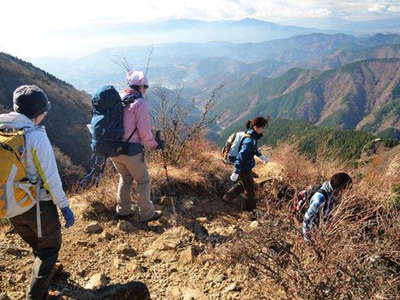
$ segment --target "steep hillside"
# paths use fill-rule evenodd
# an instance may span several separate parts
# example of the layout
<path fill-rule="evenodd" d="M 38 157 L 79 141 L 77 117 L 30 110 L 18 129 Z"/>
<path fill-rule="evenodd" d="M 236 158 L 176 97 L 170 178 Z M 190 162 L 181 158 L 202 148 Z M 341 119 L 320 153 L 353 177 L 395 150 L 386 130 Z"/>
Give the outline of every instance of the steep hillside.
<path fill-rule="evenodd" d="M 33 84 L 37 85 L 46 91 L 52 104 L 52 109 L 44 123 L 52 143 L 58 148 L 57 153 L 64 174 L 70 171 L 75 174 L 77 173 L 76 167 L 72 165 L 83 166 L 87 165 L 90 152 L 88 144 L 88 137 L 86 125 L 90 117 L 90 100 L 87 94 L 76 89 L 72 86 L 37 68 L 30 64 L 4 53 L 0 53 L 0 112 L 9 112 L 12 108 L 12 94 L 16 87 L 25 84 Z"/>
<path fill-rule="evenodd" d="M 399 130 L 399 116 L 392 112 L 396 107 L 394 96 L 397 92 L 400 81 L 400 74 L 398 70 L 400 66 L 400 59 L 380 59 L 357 62 L 337 69 L 324 72 L 303 85 L 281 96 L 272 99 L 265 97 L 258 99 L 257 104 L 247 110 L 242 119 L 249 118 L 259 114 L 264 115 L 269 115 L 275 118 L 302 119 L 323 126 L 347 129 L 368 129 L 368 124 L 374 123 L 370 129 L 377 133 L 390 129 Z M 238 104 L 244 100 L 240 97 L 231 98 L 231 107 L 226 107 L 228 113 L 236 111 Z M 390 111 L 391 119 L 382 117 Z"/>
<path fill-rule="evenodd" d="M 221 114 L 221 118 L 218 120 L 218 124 L 223 128 L 233 125 L 251 112 L 256 107 L 260 104 L 286 94 L 307 83 L 319 74 L 317 71 L 310 71 L 299 69 L 293 69 L 276 78 L 270 79 L 257 75 L 251 75 L 229 83 L 223 89 L 222 96 L 215 108 L 217 112 Z"/>
<path fill-rule="evenodd" d="M 76 224 L 68 230 L 63 229 L 63 246 L 59 257 L 65 269 L 56 276 L 50 288 L 62 292 L 62 300 L 147 300 L 151 298 L 139 296 L 132 287 L 132 282 L 139 281 L 147 285 L 152 299 L 162 300 L 193 299 L 199 300 L 230 299 L 234 300 L 275 299 L 396 299 L 400 288 L 399 277 L 400 271 L 398 238 L 400 233 L 398 202 L 393 201 L 400 193 L 392 193 L 393 183 L 399 180 L 398 168 L 399 148 L 375 158 L 362 169 L 346 168 L 338 162 L 321 158 L 309 160 L 287 144 L 271 152 L 271 164 L 257 166 L 257 196 L 259 200 L 256 211 L 252 213 L 240 211 L 242 196 L 229 205 L 222 201 L 223 192 L 233 185 L 229 181 L 230 167 L 223 164 L 218 153 L 207 144 L 197 144 L 203 151 L 193 148 L 180 168 L 169 166 L 169 181 L 165 178 L 162 164 L 157 160 L 150 162 L 150 172 L 153 179 L 152 190 L 157 208 L 163 210 L 163 218 L 144 226 L 139 224 L 136 217 L 128 221 L 116 221 L 114 209 L 118 177 L 110 169 L 101 186 L 71 197 L 72 207 L 78 216 Z M 312 233 L 312 241 L 307 243 L 300 235 L 301 225 L 288 208 L 295 192 L 310 184 L 320 183 L 339 170 L 347 171 L 355 177 L 352 191 L 345 193 L 334 210 L 329 222 L 321 221 L 318 229 Z M 7 223 L 0 226 L 0 298 L 7 300 L 24 300 L 24 288 L 29 283 L 32 252 Z M 165 196 L 168 191 L 176 192 L 176 197 Z M 387 154 L 397 159 L 388 160 Z M 176 204 L 173 210 L 170 200 Z"/>

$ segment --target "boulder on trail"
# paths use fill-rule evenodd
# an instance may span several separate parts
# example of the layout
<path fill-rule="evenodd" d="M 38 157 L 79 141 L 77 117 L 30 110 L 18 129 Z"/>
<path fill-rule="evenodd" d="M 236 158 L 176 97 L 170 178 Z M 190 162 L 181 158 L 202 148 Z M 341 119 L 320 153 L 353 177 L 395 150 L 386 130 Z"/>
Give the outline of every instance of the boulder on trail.
<path fill-rule="evenodd" d="M 129 257 L 133 257 L 137 255 L 137 252 L 132 248 L 130 244 L 126 243 L 122 244 L 117 247 L 117 253 L 122 256 Z"/>
<path fill-rule="evenodd" d="M 150 294 L 148 288 L 143 282 L 134 281 L 124 284 L 112 285 L 104 287 L 96 291 L 94 295 L 95 295 L 94 299 L 101 300 L 151 300 Z"/>
<path fill-rule="evenodd" d="M 150 247 L 151 250 L 157 250 L 161 251 L 168 250 L 174 250 L 183 245 L 186 241 L 190 242 L 189 241 L 194 238 L 194 234 L 182 226 L 178 226 L 180 227 L 175 227 L 170 229 L 166 231 L 157 238 Z"/>
<path fill-rule="evenodd" d="M 92 276 L 89 281 L 86 285 L 85 288 L 90 290 L 97 289 L 103 287 L 107 285 L 109 281 L 109 278 L 103 273 L 97 273 Z"/>
<path fill-rule="evenodd" d="M 124 232 L 129 233 L 133 232 L 134 230 L 135 232 L 135 228 L 132 223 L 129 222 L 124 220 L 121 220 L 118 224 L 118 229 L 119 229 Z"/>
<path fill-rule="evenodd" d="M 89 234 L 99 234 L 103 232 L 103 229 L 101 225 L 97 222 L 92 222 L 86 227 L 84 231 Z"/>
<path fill-rule="evenodd" d="M 184 266 L 185 265 L 191 264 L 194 261 L 195 257 L 195 251 L 193 247 L 191 246 L 190 246 L 184 250 L 180 253 L 179 263 Z"/>

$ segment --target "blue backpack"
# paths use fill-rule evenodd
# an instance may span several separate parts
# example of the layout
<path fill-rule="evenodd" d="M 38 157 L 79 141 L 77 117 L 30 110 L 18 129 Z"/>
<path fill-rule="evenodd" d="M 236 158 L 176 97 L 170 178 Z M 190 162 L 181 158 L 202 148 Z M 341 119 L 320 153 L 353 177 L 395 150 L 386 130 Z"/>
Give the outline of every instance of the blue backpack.
<path fill-rule="evenodd" d="M 123 107 L 121 98 L 119 94 L 113 86 L 104 86 L 96 92 L 92 99 L 92 118 L 90 126 L 91 126 L 92 139 L 91 146 L 92 150 L 95 155 L 107 157 L 113 157 L 122 154 L 124 144 L 123 139 L 124 130 L 123 125 Z"/>
<path fill-rule="evenodd" d="M 122 154 L 126 154 L 130 139 L 135 133 L 137 129 L 134 130 L 126 141 L 123 140 L 124 131 L 123 120 L 124 107 L 132 103 L 137 99 L 141 97 L 140 95 L 134 95 L 121 99 L 120 95 L 112 85 L 102 87 L 96 91 L 92 99 L 92 117 L 90 125 L 90 130 L 92 135 L 91 146 L 93 154 L 92 159 L 93 166 L 90 172 L 80 182 L 81 185 L 86 185 L 93 181 L 95 176 L 97 186 L 104 171 L 106 164 L 108 158 L 117 156 Z"/>

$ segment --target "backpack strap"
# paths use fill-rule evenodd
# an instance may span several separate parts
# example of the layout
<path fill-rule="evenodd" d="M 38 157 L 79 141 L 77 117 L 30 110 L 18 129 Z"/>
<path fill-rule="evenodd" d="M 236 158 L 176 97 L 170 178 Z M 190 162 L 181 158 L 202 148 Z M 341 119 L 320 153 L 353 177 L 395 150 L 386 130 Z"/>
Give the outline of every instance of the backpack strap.
<path fill-rule="evenodd" d="M 130 135 L 126 141 L 127 144 L 129 144 L 129 140 L 131 139 L 138 129 L 137 126 Z"/>
<path fill-rule="evenodd" d="M 238 149 L 238 153 L 239 153 L 243 145 L 245 139 L 247 138 L 251 138 L 251 135 L 250 135 L 246 133 L 242 138 Z"/>
<path fill-rule="evenodd" d="M 321 188 L 316 191 L 320 193 L 324 196 L 325 200 L 326 203 L 329 199 L 329 195 L 326 191 Z"/>

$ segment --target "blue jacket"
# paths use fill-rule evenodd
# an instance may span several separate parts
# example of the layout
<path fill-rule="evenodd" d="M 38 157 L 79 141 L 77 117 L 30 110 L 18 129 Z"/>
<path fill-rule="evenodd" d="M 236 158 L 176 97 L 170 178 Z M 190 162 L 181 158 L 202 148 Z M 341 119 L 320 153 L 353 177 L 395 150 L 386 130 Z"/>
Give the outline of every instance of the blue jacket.
<path fill-rule="evenodd" d="M 321 192 L 315 193 L 311 199 L 309 207 L 305 214 L 303 221 L 303 234 L 307 233 L 314 227 L 314 223 L 315 219 L 320 211 L 322 214 L 322 216 L 325 220 L 328 219 L 333 209 L 334 203 L 337 200 L 333 196 L 333 190 L 331 185 L 329 181 L 326 181 L 322 186 L 321 190 L 324 190 L 327 196 L 326 198 Z"/>
<path fill-rule="evenodd" d="M 258 148 L 257 142 L 262 136 L 257 133 L 251 129 L 246 132 L 252 137 L 248 137 L 243 140 L 242 145 L 237 156 L 234 164 L 235 168 L 235 173 L 238 174 L 245 172 L 251 171 L 255 166 L 255 161 L 254 156 L 262 156 Z"/>

